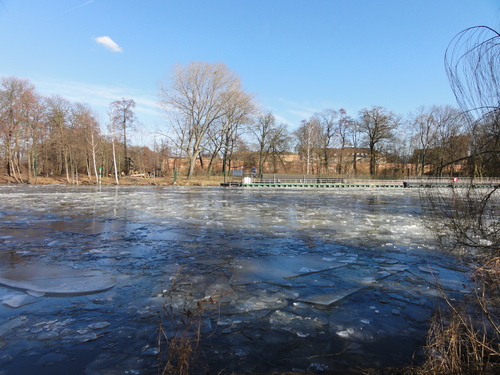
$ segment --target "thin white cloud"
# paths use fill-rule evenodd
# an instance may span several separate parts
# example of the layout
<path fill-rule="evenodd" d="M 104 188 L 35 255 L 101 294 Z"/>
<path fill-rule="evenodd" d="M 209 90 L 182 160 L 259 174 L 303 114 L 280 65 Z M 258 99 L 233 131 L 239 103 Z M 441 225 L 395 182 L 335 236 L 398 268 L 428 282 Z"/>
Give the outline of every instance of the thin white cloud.
<path fill-rule="evenodd" d="M 97 43 L 102 45 L 106 48 L 114 52 L 123 52 L 122 48 L 108 36 L 102 36 L 94 39 Z"/>
<path fill-rule="evenodd" d="M 96 0 L 90 0 L 86 2 L 78 5 L 73 8 L 73 10 L 83 7 L 90 4 L 94 2 Z"/>

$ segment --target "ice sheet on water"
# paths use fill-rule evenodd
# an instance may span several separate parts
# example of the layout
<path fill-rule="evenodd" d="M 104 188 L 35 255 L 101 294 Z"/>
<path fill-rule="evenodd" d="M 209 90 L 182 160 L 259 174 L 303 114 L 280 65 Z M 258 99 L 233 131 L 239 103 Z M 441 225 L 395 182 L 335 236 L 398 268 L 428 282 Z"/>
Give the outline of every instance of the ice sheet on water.
<path fill-rule="evenodd" d="M 205 292 L 205 298 L 211 298 L 222 303 L 234 301 L 238 296 L 231 286 L 228 279 L 224 276 L 220 276 L 216 281 L 208 286 Z"/>
<path fill-rule="evenodd" d="M 292 313 L 293 312 L 278 309 L 269 315 L 269 322 L 272 326 L 279 327 L 279 329 L 291 332 L 299 337 L 311 337 L 316 336 L 317 332 L 321 331 L 328 325 L 328 321 L 325 319 L 321 319 L 317 317 L 305 317 L 300 314 Z"/>
<path fill-rule="evenodd" d="M 18 227 L 12 228 L 9 227 L 5 228 L 0 228 L 0 239 L 5 243 L 18 243 L 31 242 L 36 241 L 36 239 L 44 238 L 46 234 L 47 230 L 46 229 L 32 228 L 22 227 Z"/>
<path fill-rule="evenodd" d="M 69 267 L 52 265 L 38 264 L 21 264 L 9 269 L 0 271 L 0 284 L 8 287 L 41 293 L 64 295 L 79 295 L 96 293 L 108 290 L 114 287 L 117 284 L 115 278 L 100 271 L 96 270 L 80 270 Z"/>
<path fill-rule="evenodd" d="M 49 223 L 45 225 L 49 228 L 55 230 L 62 232 L 68 232 L 80 234 L 86 234 L 93 235 L 100 234 L 106 232 L 112 232 L 117 231 L 121 229 L 122 224 L 117 222 L 92 221 L 80 222 L 62 221 L 58 220 Z"/>
<path fill-rule="evenodd" d="M 308 286 L 306 288 L 298 289 L 299 296 L 295 301 L 324 306 L 330 306 L 360 291 L 372 286 L 377 287 L 380 281 L 399 272 L 409 267 L 394 268 L 389 272 L 375 262 L 369 262 L 365 260 L 359 259 L 355 262 L 351 262 L 344 267 L 331 270 L 326 270 L 321 273 L 309 274 L 298 276 L 294 280 Z M 337 261 L 342 262 L 342 257 Z"/>
<path fill-rule="evenodd" d="M 27 294 L 7 294 L 1 298 L 2 300 L 2 304 L 9 307 L 16 308 L 30 304 L 35 303 L 38 299 Z"/>
<path fill-rule="evenodd" d="M 243 259 L 235 262 L 231 282 L 232 285 L 241 285 L 265 282 L 269 282 L 281 285 L 288 285 L 287 280 L 307 274 L 325 271 L 346 266 L 340 261 L 344 260 L 342 257 L 334 258 L 333 257 L 328 260 L 324 260 L 324 255 L 300 255 L 291 257 L 287 256 L 271 256 L 253 259 Z"/>
<path fill-rule="evenodd" d="M 10 331 L 18 327 L 25 325 L 28 321 L 26 317 L 27 316 L 20 316 L 12 319 L 0 325 L 0 337 L 1 337 Z"/>
<path fill-rule="evenodd" d="M 453 270 L 435 265 L 424 265 L 410 271 L 411 273 L 428 284 L 439 289 L 451 291 L 467 292 L 467 284 L 469 283 L 468 278 L 466 273 L 458 273 Z"/>
<path fill-rule="evenodd" d="M 329 293 L 311 294 L 301 296 L 297 300 L 301 302 L 311 303 L 316 305 L 329 306 L 365 288 L 362 286 L 357 286 L 341 290 L 334 290 Z"/>
<path fill-rule="evenodd" d="M 241 302 L 241 304 L 237 305 L 237 309 L 241 311 L 247 312 L 282 308 L 287 306 L 287 298 L 286 294 L 274 293 L 266 293 L 264 292 L 257 296 L 253 296 Z"/>

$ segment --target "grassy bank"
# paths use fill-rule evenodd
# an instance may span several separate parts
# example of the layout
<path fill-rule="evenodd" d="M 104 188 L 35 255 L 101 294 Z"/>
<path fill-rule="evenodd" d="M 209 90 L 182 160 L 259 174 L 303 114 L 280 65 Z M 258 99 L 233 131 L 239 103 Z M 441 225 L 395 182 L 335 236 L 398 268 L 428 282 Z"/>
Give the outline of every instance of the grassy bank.
<path fill-rule="evenodd" d="M 214 176 L 210 177 L 200 176 L 196 176 L 190 179 L 183 177 L 177 177 L 175 182 L 173 176 L 165 177 L 160 177 L 150 178 L 126 176 L 118 178 L 118 185 L 155 186 L 167 186 L 171 185 L 186 186 L 219 186 L 224 181 L 222 176 Z M 7 176 L 0 176 L 0 184 L 17 184 L 21 183 L 37 185 L 51 185 L 55 184 L 72 186 L 79 185 L 97 185 L 94 178 L 90 179 L 85 175 L 81 175 L 74 179 L 68 182 L 65 176 L 45 177 L 40 177 L 28 179 L 26 178 L 17 179 Z M 114 177 L 103 177 L 100 183 L 103 185 L 117 185 L 117 183 Z"/>

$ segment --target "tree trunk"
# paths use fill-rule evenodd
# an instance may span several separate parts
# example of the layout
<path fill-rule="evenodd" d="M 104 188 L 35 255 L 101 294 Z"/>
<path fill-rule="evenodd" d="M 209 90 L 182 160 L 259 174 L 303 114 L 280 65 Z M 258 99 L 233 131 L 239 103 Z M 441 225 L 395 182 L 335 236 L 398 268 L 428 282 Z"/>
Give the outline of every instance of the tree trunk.
<path fill-rule="evenodd" d="M 118 170 L 116 160 L 116 156 L 114 140 L 112 142 L 112 149 L 113 159 L 115 175 L 115 180 L 117 185 L 119 185 L 118 172 Z"/>
<path fill-rule="evenodd" d="M 354 175 L 357 175 L 357 154 L 358 153 L 354 152 L 353 163 L 353 169 Z"/>
<path fill-rule="evenodd" d="M 376 171 L 376 157 L 374 148 L 371 144 L 370 146 L 370 175 L 373 176 L 375 175 Z"/>

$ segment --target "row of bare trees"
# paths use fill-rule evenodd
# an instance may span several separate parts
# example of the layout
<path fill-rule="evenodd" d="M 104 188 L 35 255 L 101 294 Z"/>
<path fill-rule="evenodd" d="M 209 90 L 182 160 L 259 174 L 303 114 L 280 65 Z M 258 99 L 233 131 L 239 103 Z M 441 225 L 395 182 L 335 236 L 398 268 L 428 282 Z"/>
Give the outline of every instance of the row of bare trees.
<path fill-rule="evenodd" d="M 37 94 L 34 85 L 28 81 L 14 77 L 1 78 L 0 91 L 0 159 L 7 174 L 20 181 L 23 172 L 31 179 L 43 174 L 63 175 L 69 182 L 75 180 L 80 172 L 96 179 L 101 174 L 126 175 L 135 170 L 154 173 L 170 165 L 174 155 L 187 161 L 187 177 L 192 177 L 196 168 L 208 173 L 222 173 L 225 177 L 233 168 L 254 166 L 258 174 L 266 172 L 287 172 L 287 157 L 295 152 L 300 159 L 300 173 L 329 175 L 334 174 L 358 173 L 358 164 L 363 163 L 371 175 L 379 175 L 379 164 L 392 165 L 392 175 L 457 174 L 491 175 L 498 172 L 497 156 L 500 145 L 500 132 L 495 128 L 497 112 L 492 112 L 472 127 L 467 119 L 470 115 L 450 106 L 420 107 L 406 118 L 380 106 L 366 107 L 353 116 L 342 109 L 326 109 L 303 120 L 293 132 L 271 112 L 259 107 L 254 96 L 243 89 L 240 78 L 223 63 L 192 62 L 174 67 L 170 77 L 160 87 L 161 105 L 166 115 L 162 146 L 155 145 L 153 150 L 145 146 L 129 146 L 128 135 L 139 124 L 134 112 L 135 102 L 131 99 L 117 100 L 110 104 L 107 126 L 102 126 L 101 120 L 88 105 L 71 102 L 59 96 L 43 97 Z"/>
<path fill-rule="evenodd" d="M 0 79 L 0 158 L 6 174 L 18 181 L 27 180 L 29 182 L 41 176 L 65 176 L 68 183 L 77 182 L 79 174 L 87 174 L 90 180 L 98 181 L 99 176 L 113 174 L 128 173 L 131 167 L 129 152 L 127 146 L 127 132 L 137 120 L 133 111 L 135 104 L 132 99 L 121 99 L 110 104 L 109 113 L 108 134 L 103 134 L 99 116 L 86 104 L 71 102 L 59 96 L 44 97 L 38 94 L 33 84 L 27 80 L 14 77 L 5 77 Z M 135 161 L 142 163 L 147 159 L 151 163 L 152 155 L 138 147 L 134 147 Z"/>
<path fill-rule="evenodd" d="M 33 84 L 26 80 L 13 77 L 9 77 L 1 79 L 0 104 L 0 135 L 3 159 L 7 174 L 20 181 L 23 167 L 27 167 L 28 173 L 28 180 L 37 176 L 40 172 L 61 175 L 65 174 L 68 181 L 80 171 L 86 169 L 90 172 L 92 157 L 92 151 L 99 133 L 99 125 L 91 110 L 87 105 L 76 103 L 74 104 L 58 96 L 47 98 L 38 95 Z"/>
<path fill-rule="evenodd" d="M 235 155 L 247 165 L 253 163 L 259 174 L 264 172 L 266 164 L 270 172 L 286 171 L 285 156 L 294 150 L 301 157 L 303 168 L 300 173 L 341 174 L 351 171 L 356 174 L 358 162 L 367 160 L 370 175 L 377 175 L 380 161 L 395 164 L 394 173 L 422 175 L 428 173 L 436 174 L 466 172 L 469 135 L 466 131 L 463 117 L 458 110 L 450 106 L 440 106 L 422 107 L 405 118 L 377 105 L 362 109 L 355 118 L 342 109 L 327 109 L 303 120 L 295 131 L 290 132 L 286 124 L 278 122 L 272 112 L 263 110 L 256 105 L 253 95 L 245 92 L 237 75 L 221 63 L 193 62 L 187 65 L 176 66 L 168 80 L 161 87 L 161 101 L 167 120 L 167 130 L 164 134 L 187 159 L 189 164 L 188 177 L 192 176 L 197 162 L 210 173 L 215 159 L 222 159 L 222 171 L 225 175 L 231 168 Z M 208 166 L 204 166 L 204 158 L 210 159 Z M 414 165 L 413 170 L 409 170 L 408 165 Z"/>
<path fill-rule="evenodd" d="M 463 117 L 458 109 L 448 106 L 439 106 L 421 107 L 404 118 L 380 106 L 374 106 L 360 110 L 356 118 L 350 117 L 344 109 L 336 110 L 328 109 L 313 115 L 308 120 L 304 120 L 294 133 L 296 140 L 296 149 L 304 161 L 306 174 L 313 170 L 319 173 L 328 173 L 333 170 L 340 175 L 347 172 L 347 164 L 355 174 L 361 153 L 366 155 L 370 175 L 377 175 L 380 160 L 397 165 L 399 174 L 403 174 L 408 165 L 412 165 L 415 169 L 410 173 L 414 175 L 434 174 L 441 175 L 446 169 L 454 174 L 453 165 L 459 164 L 462 171 L 468 155 L 467 135 Z"/>

